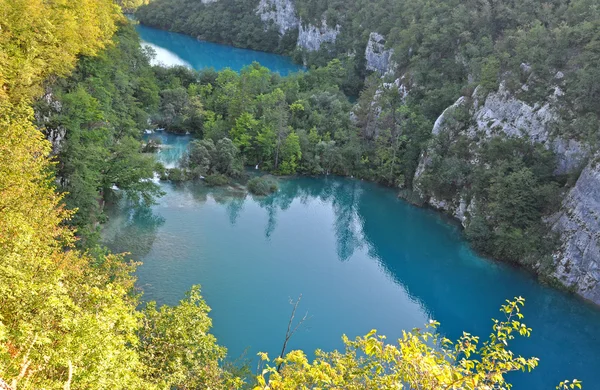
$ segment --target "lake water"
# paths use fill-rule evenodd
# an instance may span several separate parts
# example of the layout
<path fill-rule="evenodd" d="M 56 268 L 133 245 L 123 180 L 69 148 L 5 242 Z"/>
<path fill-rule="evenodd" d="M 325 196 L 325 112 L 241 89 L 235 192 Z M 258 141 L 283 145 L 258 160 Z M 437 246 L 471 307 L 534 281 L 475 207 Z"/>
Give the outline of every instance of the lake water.
<path fill-rule="evenodd" d="M 153 63 L 167 66 L 182 65 L 198 70 L 211 67 L 217 70 L 228 68 L 238 71 L 256 61 L 267 68 L 284 76 L 290 73 L 303 69 L 300 65 L 296 64 L 288 57 L 265 52 L 261 52 L 198 40 L 187 35 L 165 31 L 138 24 L 136 29 L 142 40 L 142 44 L 152 47 L 157 53 Z"/>
<path fill-rule="evenodd" d="M 499 318 L 498 309 L 505 299 L 523 295 L 527 301 L 524 311 L 526 324 L 533 328 L 532 338 L 516 340 L 513 351 L 541 358 L 540 366 L 530 374 L 517 373 L 509 376 L 516 389 L 554 389 L 560 380 L 577 378 L 584 381 L 584 389 L 600 389 L 600 310 L 579 299 L 542 285 L 520 270 L 478 257 L 464 241 L 458 228 L 434 212 L 417 208 L 397 199 L 395 191 L 369 183 L 336 177 L 306 178 L 280 180 L 280 192 L 265 198 L 255 197 L 236 190 L 219 189 L 211 190 L 199 183 L 161 184 L 166 194 L 153 208 L 133 209 L 124 205 L 112 212 L 104 233 L 106 244 L 115 251 L 127 251 L 144 263 L 138 270 L 138 286 L 143 289 L 145 299 L 174 305 L 193 284 L 201 284 L 205 298 L 212 309 L 213 331 L 220 343 L 228 348 L 230 358 L 237 358 L 248 348 L 247 356 L 253 360 L 257 351 L 265 351 L 274 356 L 280 351 L 291 309 L 289 301 L 302 294 L 300 313 L 308 311 L 309 319 L 291 341 L 288 348 L 311 352 L 318 348 L 332 350 L 342 347 L 341 334 L 355 337 L 375 328 L 392 342 L 400 336 L 402 330 L 421 326 L 431 318 L 441 321 L 440 332 L 452 339 L 459 337 L 463 330 L 485 338 L 491 331 L 491 318 Z M 181 149 L 182 137 L 159 133 L 164 144 L 177 146 L 161 151 L 159 157 L 171 161 Z"/>

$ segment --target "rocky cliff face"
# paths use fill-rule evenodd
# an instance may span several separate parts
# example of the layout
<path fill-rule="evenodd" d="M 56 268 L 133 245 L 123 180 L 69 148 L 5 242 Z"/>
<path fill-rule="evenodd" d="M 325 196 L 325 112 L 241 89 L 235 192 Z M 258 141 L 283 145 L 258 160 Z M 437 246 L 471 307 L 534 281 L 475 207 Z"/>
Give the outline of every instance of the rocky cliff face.
<path fill-rule="evenodd" d="M 553 230 L 560 234 L 562 244 L 560 249 L 555 255 L 556 268 L 554 275 L 565 285 L 573 289 L 580 295 L 600 305 L 600 164 L 597 157 L 586 166 L 575 185 L 564 200 L 562 209 L 555 217 L 553 223 Z"/>
<path fill-rule="evenodd" d="M 384 74 L 393 71 L 396 65 L 392 62 L 393 49 L 385 49 L 385 37 L 379 33 L 373 32 L 370 35 L 365 52 L 365 57 L 367 62 L 366 67 L 369 70 L 378 72 Z"/>
<path fill-rule="evenodd" d="M 339 25 L 332 27 L 328 26 L 325 18 L 322 19 L 320 25 L 316 26 L 311 24 L 303 24 L 301 20 L 297 17 L 295 6 L 292 0 L 260 0 L 259 4 L 256 10 L 262 21 L 266 23 L 273 23 L 278 27 L 280 34 L 284 34 L 288 31 L 296 28 L 300 29 L 297 43 L 297 47 L 310 51 L 318 51 L 323 43 L 332 43 L 336 40 L 341 28 Z"/>
<path fill-rule="evenodd" d="M 63 141 L 66 135 L 66 128 L 59 126 L 55 128 L 46 126 L 51 122 L 51 116 L 60 113 L 62 110 L 62 106 L 61 102 L 57 100 L 51 90 L 47 90 L 43 97 L 41 98 L 35 113 L 35 118 L 37 124 L 45 134 L 48 140 L 52 145 L 52 155 L 57 155 L 61 150 Z"/>
<path fill-rule="evenodd" d="M 297 46 L 305 49 L 309 51 L 318 51 L 323 43 L 333 43 L 335 42 L 340 31 L 341 26 L 337 25 L 333 29 L 327 25 L 327 21 L 323 19 L 319 27 L 309 24 L 306 26 L 300 25 L 299 29 L 299 33 Z"/>
<path fill-rule="evenodd" d="M 498 91 L 485 96 L 479 87 L 470 97 L 462 97 L 444 111 L 436 121 L 432 130 L 433 135 L 445 133 L 451 137 L 466 136 L 472 143 L 479 143 L 497 136 L 524 137 L 535 143 L 539 143 L 554 151 L 558 159 L 555 174 L 575 173 L 590 156 L 589 148 L 580 142 L 554 137 L 551 132 L 551 124 L 558 119 L 557 111 L 553 108 L 551 96 L 549 103 L 532 105 L 518 99 L 501 84 Z M 586 166 L 576 184 L 564 199 L 561 211 L 547 221 L 559 235 L 561 240 L 561 248 L 554 256 L 556 267 L 553 275 L 566 286 L 570 287 L 580 295 L 600 305 L 600 155 Z M 426 203 L 455 217 L 465 226 L 469 223 L 469 216 L 477 213 L 476 199 L 471 199 L 468 203 L 460 191 L 450 200 L 441 200 L 430 194 L 423 193 L 418 184 L 430 161 L 427 151 L 422 154 L 415 176 L 415 189 L 422 197 Z M 457 123 L 456 110 L 467 110 L 467 123 Z M 463 129 L 457 132 L 457 128 Z"/>
<path fill-rule="evenodd" d="M 481 88 L 477 88 L 470 98 L 461 97 L 437 119 L 432 131 L 435 136 L 445 130 L 452 110 L 458 107 L 464 107 L 468 109 L 473 123 L 468 128 L 466 133 L 470 139 L 486 140 L 496 136 L 517 137 L 526 137 L 532 142 L 542 144 L 556 153 L 558 160 L 555 174 L 565 174 L 579 169 L 590 153 L 582 144 L 574 140 L 565 140 L 558 137 L 553 137 L 551 133 L 551 126 L 558 118 L 558 114 L 552 106 L 552 100 L 544 104 L 530 105 L 523 101 L 515 98 L 502 83 L 497 92 L 491 93 L 484 97 Z"/>
<path fill-rule="evenodd" d="M 299 27 L 299 22 L 294 5 L 290 0 L 261 0 L 257 9 L 257 13 L 263 22 L 268 23 L 274 23 L 278 28 L 281 35 L 285 34 L 288 31 Z"/>
<path fill-rule="evenodd" d="M 574 140 L 567 140 L 557 137 L 553 137 L 551 133 L 551 124 L 557 120 L 558 116 L 550 101 L 542 105 L 538 104 L 532 106 L 512 95 L 504 85 L 500 85 L 499 91 L 484 96 L 480 87 L 469 98 L 461 97 L 451 106 L 444 111 L 436 121 L 432 130 L 433 136 L 445 132 L 451 134 L 456 125 L 455 112 L 460 109 L 468 111 L 469 123 L 461 124 L 465 129 L 453 136 L 464 135 L 472 142 L 478 143 L 497 136 L 516 137 L 527 137 L 531 142 L 543 144 L 547 148 L 555 152 L 558 160 L 555 173 L 562 174 L 573 172 L 579 169 L 589 156 L 589 150 L 582 144 Z M 465 206 L 460 194 L 456 194 L 455 198 L 452 202 L 438 200 L 430 195 L 420 192 L 426 202 L 435 207 L 445 211 L 466 223 L 463 210 Z M 419 179 L 425 170 L 429 162 L 426 151 L 421 158 L 415 177 L 416 190 L 420 191 L 418 185 Z M 465 207 L 473 208 L 472 204 Z"/>

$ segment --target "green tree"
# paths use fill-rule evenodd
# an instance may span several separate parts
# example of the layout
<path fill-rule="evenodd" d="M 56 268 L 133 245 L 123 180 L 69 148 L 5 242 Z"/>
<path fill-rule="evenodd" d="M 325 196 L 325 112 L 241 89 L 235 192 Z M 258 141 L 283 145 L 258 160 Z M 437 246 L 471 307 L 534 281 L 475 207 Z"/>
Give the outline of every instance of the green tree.
<path fill-rule="evenodd" d="M 291 131 L 286 138 L 281 148 L 281 164 L 279 170 L 282 174 L 293 174 L 295 173 L 302 155 L 300 144 L 299 137 L 295 132 Z"/>
<path fill-rule="evenodd" d="M 521 322 L 523 316 L 519 309 L 524 303 L 524 299 L 519 297 L 502 306 L 501 311 L 506 319 L 493 321 L 493 330 L 488 339 L 480 343 L 479 337 L 465 332 L 455 343 L 440 335 L 436 329 L 440 324 L 432 320 L 424 330 L 418 329 L 403 333 L 397 344 L 387 344 L 384 336 L 377 335 L 375 330 L 353 341 L 344 336 L 345 352 L 328 352 L 317 351 L 315 361 L 309 362 L 303 351 L 292 351 L 285 356 L 274 360 L 274 365 L 283 365 L 281 370 L 269 364 L 258 374 L 256 389 L 269 389 L 280 390 L 316 387 L 326 389 L 388 389 L 404 387 L 426 389 L 475 389 L 510 388 L 504 375 L 516 371 L 530 371 L 538 365 L 538 359 L 515 356 L 508 348 L 509 343 L 517 336 L 529 337 L 531 329 Z M 262 360 L 269 362 L 268 355 L 260 353 Z"/>
<path fill-rule="evenodd" d="M 239 384 L 239 380 L 235 381 L 220 368 L 219 363 L 226 357 L 226 349 L 218 345 L 214 336 L 209 333 L 212 323 L 208 315 L 210 309 L 203 299 L 201 295 L 199 286 L 193 286 L 186 296 L 176 307 L 163 306 L 158 309 L 155 302 L 151 302 L 146 305 L 139 335 L 140 342 L 138 346 L 140 357 L 149 369 L 145 375 L 150 382 L 157 383 L 160 388 L 167 389 L 173 388 L 182 389 L 202 388 L 221 389 L 226 389 Z M 226 384 L 226 380 L 232 381 Z"/>
<path fill-rule="evenodd" d="M 255 119 L 253 115 L 249 113 L 243 113 L 240 117 L 236 119 L 235 126 L 230 130 L 229 134 L 233 142 L 241 151 L 243 153 L 252 146 L 254 138 L 257 134 L 259 125 L 259 121 Z"/>
<path fill-rule="evenodd" d="M 214 155 L 213 167 L 215 171 L 224 175 L 231 177 L 241 176 L 243 169 L 243 161 L 238 149 L 229 138 L 223 138 L 216 143 L 215 156 Z"/>

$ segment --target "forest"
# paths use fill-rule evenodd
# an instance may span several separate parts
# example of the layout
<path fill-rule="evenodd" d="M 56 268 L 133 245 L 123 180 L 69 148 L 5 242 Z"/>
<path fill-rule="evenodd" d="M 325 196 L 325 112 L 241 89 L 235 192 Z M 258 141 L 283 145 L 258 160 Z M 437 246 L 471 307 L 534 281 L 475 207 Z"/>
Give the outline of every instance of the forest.
<path fill-rule="evenodd" d="M 475 4 L 419 1 L 376 2 L 360 17 L 361 2 L 299 2 L 298 11 L 304 20 L 326 19 L 355 27 L 324 53 L 295 53 L 313 66 L 309 71 L 283 78 L 254 63 L 239 73 L 150 67 L 151 52 L 141 48 L 139 38 L 119 7 L 108 0 L 82 1 L 0 0 L 0 132 L 0 387 L 11 389 L 192 389 L 392 388 L 402 382 L 411 388 L 494 388 L 506 386 L 505 373 L 535 369 L 539 361 L 513 354 L 508 347 L 515 337 L 528 337 L 531 331 L 522 321 L 520 296 L 504 304 L 487 340 L 466 333 L 454 342 L 437 335 L 435 321 L 405 334 L 397 343 L 388 343 L 374 331 L 355 340 L 344 339 L 345 352 L 319 352 L 312 363 L 301 350 L 275 357 L 260 354 L 263 364 L 257 373 L 227 364 L 227 352 L 210 332 L 209 308 L 196 285 L 176 307 L 142 304 L 133 275 L 136 265 L 98 245 L 104 204 L 124 195 L 135 202 L 149 203 L 162 194 L 150 179 L 156 172 L 171 180 L 192 180 L 209 174 L 238 179 L 249 164 L 277 175 L 332 174 L 358 177 L 391 186 L 410 197 L 419 157 L 426 147 L 440 145 L 421 185 L 441 195 L 468 184 L 490 217 L 473 221 L 466 233 L 478 249 L 493 256 L 517 262 L 551 253 L 542 217 L 558 206 L 560 190 L 572 179 L 553 175 L 554 156 L 547 150 L 518 139 L 499 139 L 481 145 L 476 153 L 484 162 L 478 170 L 462 163 L 472 151 L 459 142 L 448 145 L 430 132 L 437 115 L 473 86 L 468 75 L 491 91 L 503 80 L 510 86 L 522 75 L 513 70 L 526 60 L 536 72 L 523 98 L 543 99 L 556 69 L 565 69 L 563 119 L 556 130 L 594 145 L 598 115 L 598 66 L 598 10 L 592 1 L 519 2 Z M 254 2 L 225 0 L 209 5 L 181 0 L 159 0 L 138 10 L 138 16 L 147 23 L 230 44 L 278 52 L 291 52 L 295 40 L 259 23 Z M 364 48 L 368 27 L 379 22 L 396 54 L 397 72 L 409 75 L 411 92 L 406 100 L 397 88 L 382 88 L 379 75 L 368 75 L 361 60 L 341 57 L 350 50 Z M 180 171 L 165 171 L 144 148 L 140 135 L 150 124 L 178 133 L 191 132 L 196 138 Z M 181 4 L 191 19 L 183 22 L 173 14 Z M 169 25 L 149 21 L 154 12 L 167 17 Z M 581 386 L 577 380 L 559 384 L 562 390 Z M 140 4 L 124 1 L 120 4 L 126 12 Z M 390 18 L 395 6 L 403 9 L 402 18 Z M 360 94 L 356 110 L 347 96 Z"/>

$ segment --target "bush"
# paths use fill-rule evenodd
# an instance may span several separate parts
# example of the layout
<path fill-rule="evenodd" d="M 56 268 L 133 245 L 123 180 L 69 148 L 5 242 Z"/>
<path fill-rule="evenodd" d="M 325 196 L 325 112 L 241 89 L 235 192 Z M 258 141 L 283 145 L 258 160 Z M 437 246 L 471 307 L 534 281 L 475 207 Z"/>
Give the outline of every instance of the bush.
<path fill-rule="evenodd" d="M 277 191 L 278 189 L 278 185 L 274 178 L 266 177 L 262 177 L 257 177 L 252 179 L 248 182 L 247 187 L 250 192 L 255 195 L 259 195 L 263 196 L 268 195 Z"/>
<path fill-rule="evenodd" d="M 205 181 L 207 185 L 212 187 L 221 186 L 227 185 L 229 183 L 229 179 L 227 176 L 220 174 L 213 174 L 213 175 L 206 176 Z"/>
<path fill-rule="evenodd" d="M 155 165 L 154 170 L 155 174 L 156 174 L 159 176 L 160 180 L 166 180 L 168 179 L 167 174 L 167 170 L 165 166 L 162 163 L 158 162 Z"/>
<path fill-rule="evenodd" d="M 167 170 L 167 173 L 168 179 L 174 182 L 181 182 L 186 180 L 185 173 L 184 171 L 179 168 L 172 168 Z"/>

